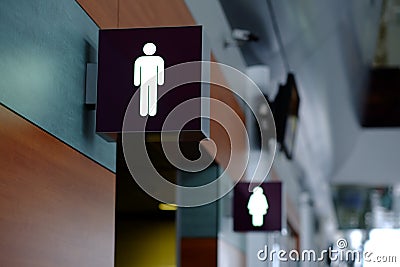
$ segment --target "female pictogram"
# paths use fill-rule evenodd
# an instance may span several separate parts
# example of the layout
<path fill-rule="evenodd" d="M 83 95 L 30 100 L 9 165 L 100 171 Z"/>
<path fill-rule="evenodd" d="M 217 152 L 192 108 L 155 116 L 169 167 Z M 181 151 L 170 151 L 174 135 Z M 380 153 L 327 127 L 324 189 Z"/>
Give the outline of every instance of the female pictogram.
<path fill-rule="evenodd" d="M 250 196 L 249 201 L 247 207 L 249 211 L 249 214 L 252 215 L 252 222 L 253 226 L 258 227 L 262 226 L 264 223 L 264 215 L 266 215 L 268 210 L 269 206 L 266 196 L 263 193 L 263 189 L 260 187 L 255 187 L 253 191 L 253 194 Z"/>

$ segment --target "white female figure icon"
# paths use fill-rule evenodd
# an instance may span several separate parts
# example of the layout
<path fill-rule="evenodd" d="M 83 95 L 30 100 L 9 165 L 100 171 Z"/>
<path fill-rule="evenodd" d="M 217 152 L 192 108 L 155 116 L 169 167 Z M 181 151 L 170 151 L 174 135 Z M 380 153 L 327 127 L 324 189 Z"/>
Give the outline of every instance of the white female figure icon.
<path fill-rule="evenodd" d="M 154 56 L 156 49 L 155 44 L 151 43 L 146 43 L 143 47 L 143 51 L 146 56 L 141 56 L 136 59 L 134 63 L 134 86 L 140 86 L 140 115 L 144 117 L 148 115 L 151 116 L 155 116 L 157 112 L 157 87 L 164 84 L 164 61 L 162 57 L 158 56 Z"/>
<path fill-rule="evenodd" d="M 249 211 L 249 214 L 252 215 L 252 222 L 253 226 L 257 227 L 261 227 L 264 223 L 264 215 L 268 213 L 267 212 L 269 205 L 266 197 L 263 193 L 263 189 L 258 186 L 253 189 L 253 194 L 250 196 L 249 201 L 247 207 Z"/>

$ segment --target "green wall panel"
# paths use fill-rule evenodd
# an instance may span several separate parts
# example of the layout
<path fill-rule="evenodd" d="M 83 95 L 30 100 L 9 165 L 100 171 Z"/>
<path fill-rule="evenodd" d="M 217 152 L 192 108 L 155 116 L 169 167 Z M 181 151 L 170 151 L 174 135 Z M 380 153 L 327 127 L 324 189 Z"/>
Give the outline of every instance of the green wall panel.
<path fill-rule="evenodd" d="M 74 0 L 1 0 L 0 5 L 0 102 L 63 141 L 111 170 L 115 171 L 115 144 L 107 142 L 95 134 L 95 112 L 85 108 L 84 103 L 86 62 L 97 62 L 97 52 L 98 28 Z"/>
<path fill-rule="evenodd" d="M 217 237 L 218 225 L 218 201 L 215 201 L 209 204 L 197 207 L 183 208 L 178 208 L 178 225 L 180 237 L 194 237 L 198 238 L 209 237 Z M 178 185 L 192 187 L 208 184 L 218 178 L 218 165 L 213 164 L 202 171 L 198 172 L 192 172 L 178 171 L 177 176 Z"/>

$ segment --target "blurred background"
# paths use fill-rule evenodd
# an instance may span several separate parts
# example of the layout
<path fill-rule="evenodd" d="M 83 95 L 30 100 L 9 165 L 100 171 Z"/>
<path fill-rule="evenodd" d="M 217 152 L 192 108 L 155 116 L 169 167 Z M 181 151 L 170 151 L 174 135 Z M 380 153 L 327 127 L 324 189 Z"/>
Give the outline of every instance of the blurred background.
<path fill-rule="evenodd" d="M 248 266 L 398 266 L 400 255 L 396 250 L 400 237 L 400 0 L 166 0 L 63 0 L 55 2 L 43 0 L 2 0 L 0 4 L 0 152 L 0 266 L 115 266 L 119 267 L 148 266 L 217 266 L 221 267 Z M 276 157 L 266 181 L 282 182 L 282 231 L 234 231 L 235 210 L 233 190 L 216 202 L 196 208 L 178 208 L 172 203 L 162 203 L 148 196 L 133 180 L 126 165 L 120 135 L 104 138 L 95 133 L 96 102 L 86 102 L 87 63 L 98 64 L 98 29 L 174 26 L 202 25 L 210 47 L 212 60 L 229 65 L 247 74 L 261 89 L 275 119 L 277 152 L 266 151 L 268 157 Z M 166 159 L 157 136 L 149 135 L 147 142 L 148 153 L 159 173 L 172 182 L 187 186 L 203 184 L 213 181 L 223 173 L 228 155 L 236 152 L 226 135 L 216 124 L 211 123 L 211 136 L 220 151 L 212 165 L 200 172 L 194 173 L 178 170 Z M 384 263 L 376 257 L 368 263 L 365 258 L 355 260 L 330 260 L 328 256 L 318 261 L 260 261 L 256 254 L 266 247 L 276 250 L 315 250 L 338 249 L 338 241 L 345 239 L 347 243 L 344 250 L 373 251 L 375 256 L 387 256 Z M 269 129 L 267 117 L 270 110 L 258 99 L 252 99 L 258 116 L 266 119 L 257 125 L 247 106 L 231 92 L 212 86 L 211 97 L 230 105 L 245 123 L 250 136 L 250 155 L 259 156 L 261 146 L 260 133 Z M 181 148 L 196 159 L 198 143 L 187 143 Z M 240 182 L 248 182 L 256 162 L 250 156 L 249 171 Z M 234 184 L 226 181 L 217 185 L 220 192 Z"/>

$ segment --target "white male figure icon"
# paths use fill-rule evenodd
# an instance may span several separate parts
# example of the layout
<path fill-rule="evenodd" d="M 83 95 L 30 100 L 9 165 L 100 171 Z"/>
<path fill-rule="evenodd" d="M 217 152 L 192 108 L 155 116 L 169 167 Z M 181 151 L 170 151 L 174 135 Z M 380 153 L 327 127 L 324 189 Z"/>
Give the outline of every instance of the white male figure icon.
<path fill-rule="evenodd" d="M 268 213 L 267 212 L 269 205 L 266 197 L 263 193 L 263 189 L 262 188 L 257 186 L 253 190 L 253 192 L 249 199 L 249 201 L 247 207 L 249 211 L 249 214 L 252 215 L 252 222 L 253 226 L 258 227 L 262 226 L 264 223 L 264 215 Z"/>
<path fill-rule="evenodd" d="M 144 117 L 148 115 L 155 116 L 157 112 L 157 87 L 164 84 L 164 61 L 162 57 L 158 56 L 154 56 L 156 50 L 156 46 L 152 43 L 146 43 L 143 47 L 143 51 L 146 56 L 141 56 L 136 59 L 134 63 L 134 86 L 140 86 L 140 115 Z"/>

